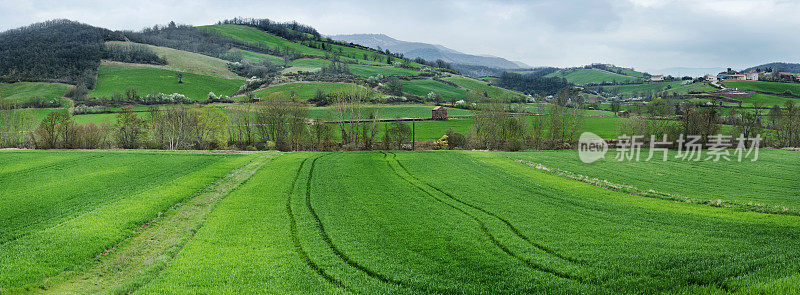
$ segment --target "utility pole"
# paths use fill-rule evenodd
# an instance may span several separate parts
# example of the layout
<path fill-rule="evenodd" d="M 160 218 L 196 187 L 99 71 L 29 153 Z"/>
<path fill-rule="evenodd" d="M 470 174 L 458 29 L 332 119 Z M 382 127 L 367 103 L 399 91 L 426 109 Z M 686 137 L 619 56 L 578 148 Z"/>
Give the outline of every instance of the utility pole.
<path fill-rule="evenodd" d="M 415 123 L 416 119 L 412 119 L 412 151 L 416 150 L 415 149 Z"/>

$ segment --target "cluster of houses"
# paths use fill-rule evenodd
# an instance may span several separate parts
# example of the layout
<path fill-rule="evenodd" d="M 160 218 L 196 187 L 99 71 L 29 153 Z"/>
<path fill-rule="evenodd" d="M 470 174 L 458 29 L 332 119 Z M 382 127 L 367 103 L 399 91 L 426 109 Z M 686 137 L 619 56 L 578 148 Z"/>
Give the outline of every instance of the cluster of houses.
<path fill-rule="evenodd" d="M 715 76 L 709 74 L 704 76 L 704 79 L 711 82 L 724 82 L 747 81 L 757 81 L 761 79 L 762 75 L 775 75 L 771 72 L 759 72 L 755 70 L 751 70 L 747 72 L 741 73 L 728 68 L 727 71 L 719 73 Z M 778 75 L 782 76 L 794 76 L 797 74 L 786 72 L 779 72 Z"/>

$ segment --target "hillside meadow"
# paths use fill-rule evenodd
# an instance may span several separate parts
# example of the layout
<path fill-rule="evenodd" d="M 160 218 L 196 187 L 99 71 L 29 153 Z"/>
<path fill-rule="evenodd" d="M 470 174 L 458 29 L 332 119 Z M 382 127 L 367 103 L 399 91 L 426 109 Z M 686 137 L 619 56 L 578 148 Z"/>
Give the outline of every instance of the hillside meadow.
<path fill-rule="evenodd" d="M 123 93 L 130 87 L 135 87 L 139 95 L 143 96 L 154 92 L 158 92 L 167 94 L 178 93 L 182 94 L 193 100 L 207 100 L 209 92 L 213 92 L 217 95 L 233 95 L 244 82 L 243 79 L 227 79 L 191 73 L 184 73 L 163 69 L 147 67 L 112 65 L 101 65 L 98 72 L 98 80 L 94 90 L 89 92 L 89 96 L 95 97 L 110 96 L 116 92 Z M 182 73 L 182 83 L 178 83 L 177 73 Z"/>

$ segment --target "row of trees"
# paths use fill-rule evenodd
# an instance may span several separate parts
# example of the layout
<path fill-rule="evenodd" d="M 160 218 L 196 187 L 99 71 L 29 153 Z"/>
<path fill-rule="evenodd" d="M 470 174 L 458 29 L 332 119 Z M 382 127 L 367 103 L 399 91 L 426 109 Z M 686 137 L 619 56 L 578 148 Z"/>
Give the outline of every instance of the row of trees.
<path fill-rule="evenodd" d="M 151 49 L 146 45 L 131 43 L 110 43 L 105 45 L 105 50 L 103 55 L 103 59 L 129 63 L 140 63 L 145 64 L 166 65 L 167 61 L 163 58 L 159 56 Z"/>

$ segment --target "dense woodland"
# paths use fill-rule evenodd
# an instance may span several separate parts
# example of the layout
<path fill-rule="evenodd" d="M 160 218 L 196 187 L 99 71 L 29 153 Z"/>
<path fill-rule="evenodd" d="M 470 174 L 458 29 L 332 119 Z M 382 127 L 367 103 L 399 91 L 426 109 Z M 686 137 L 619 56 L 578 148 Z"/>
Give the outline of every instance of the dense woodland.
<path fill-rule="evenodd" d="M 560 90 L 571 85 L 566 79 L 555 77 L 530 76 L 508 72 L 504 72 L 497 83 L 497 85 L 504 88 L 516 90 L 531 95 L 554 95 Z"/>
<path fill-rule="evenodd" d="M 0 81 L 5 82 L 30 81 L 61 82 L 72 84 L 82 84 L 89 88 L 93 87 L 100 60 L 104 53 L 104 41 L 123 41 L 121 35 L 112 31 L 68 20 L 52 20 L 0 33 L 0 63 Z"/>

